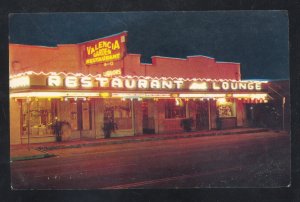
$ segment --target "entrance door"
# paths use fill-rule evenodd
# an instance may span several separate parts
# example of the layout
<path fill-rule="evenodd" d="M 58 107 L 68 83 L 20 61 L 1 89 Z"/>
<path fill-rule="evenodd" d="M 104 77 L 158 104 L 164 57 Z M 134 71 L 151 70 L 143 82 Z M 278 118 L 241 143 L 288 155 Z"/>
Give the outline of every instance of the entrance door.
<path fill-rule="evenodd" d="M 104 123 L 115 122 L 114 117 L 114 107 L 112 106 L 106 106 L 104 109 Z"/>
<path fill-rule="evenodd" d="M 91 137 L 90 131 L 91 129 L 91 120 L 90 105 L 89 101 L 78 100 L 77 103 L 77 128 L 80 132 L 80 138 L 85 138 L 83 139 L 89 138 L 93 138 L 95 137 Z"/>
<path fill-rule="evenodd" d="M 71 101 L 70 102 L 70 120 L 69 118 L 70 129 L 73 131 L 71 136 L 70 139 L 85 138 L 94 138 L 96 137 L 92 135 L 91 131 L 92 127 L 91 106 L 91 101 L 77 100 L 78 101 L 73 100 Z"/>
<path fill-rule="evenodd" d="M 151 105 L 152 107 L 153 103 L 149 103 L 149 101 L 143 101 L 142 104 L 143 122 L 143 133 L 146 134 L 154 134 L 155 132 L 154 119 L 153 114 L 153 110 L 151 110 Z"/>
<path fill-rule="evenodd" d="M 209 129 L 208 112 L 208 101 L 197 101 L 196 104 L 196 130 L 207 130 Z"/>

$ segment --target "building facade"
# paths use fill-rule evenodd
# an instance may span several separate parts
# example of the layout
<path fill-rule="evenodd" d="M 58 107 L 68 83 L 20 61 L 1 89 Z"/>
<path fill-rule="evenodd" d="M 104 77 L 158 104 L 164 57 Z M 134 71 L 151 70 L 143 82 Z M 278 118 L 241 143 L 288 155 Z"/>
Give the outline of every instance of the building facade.
<path fill-rule="evenodd" d="M 241 81 L 240 63 L 219 62 L 212 58 L 204 56 L 187 56 L 187 58 L 173 58 L 157 56 L 152 56 L 152 63 L 141 63 L 141 55 L 127 53 L 126 45 L 127 39 L 127 32 L 122 32 L 114 35 L 82 43 L 61 45 L 50 47 L 16 44 L 9 44 L 10 86 L 10 137 L 11 144 L 20 144 L 27 143 L 29 139 L 31 143 L 56 141 L 52 123 L 59 120 L 68 124 L 63 128 L 62 141 L 77 139 L 91 139 L 104 138 L 104 129 L 106 123 L 113 123 L 115 128 L 110 137 L 171 133 L 183 131 L 182 120 L 193 119 L 192 130 L 209 130 L 223 128 L 243 127 L 248 125 L 246 103 L 268 103 L 267 82 L 257 81 Z"/>

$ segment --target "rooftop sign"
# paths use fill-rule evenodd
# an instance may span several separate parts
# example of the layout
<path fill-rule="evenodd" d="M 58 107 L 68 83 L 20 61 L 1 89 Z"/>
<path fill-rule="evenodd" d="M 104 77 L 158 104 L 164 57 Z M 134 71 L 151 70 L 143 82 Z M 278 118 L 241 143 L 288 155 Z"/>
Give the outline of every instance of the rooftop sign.
<path fill-rule="evenodd" d="M 116 61 L 122 59 L 126 53 L 126 40 L 127 32 L 123 32 L 118 34 L 103 38 L 90 41 L 81 44 L 81 48 L 83 52 L 83 58 L 84 64 L 89 65 L 91 65 L 99 63 L 104 63 Z"/>

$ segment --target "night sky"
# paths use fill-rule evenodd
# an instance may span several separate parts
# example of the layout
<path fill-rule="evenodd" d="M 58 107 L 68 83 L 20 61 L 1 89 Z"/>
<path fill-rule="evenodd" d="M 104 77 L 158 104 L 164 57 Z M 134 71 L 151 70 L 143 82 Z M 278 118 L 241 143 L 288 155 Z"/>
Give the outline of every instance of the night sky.
<path fill-rule="evenodd" d="M 29 44 L 47 46 L 54 46 L 57 44 L 67 44 L 78 43 L 103 37 L 124 31 L 128 31 L 128 40 L 127 47 L 129 53 L 138 53 L 142 54 L 142 62 L 151 63 L 151 56 L 157 55 L 162 56 L 182 58 L 192 55 L 202 55 L 212 57 L 218 61 L 233 62 L 241 63 L 242 79 L 289 79 L 288 38 L 288 17 L 287 12 L 281 11 L 225 11 L 223 12 L 147 12 L 101 13 L 63 13 L 41 14 L 16 14 L 10 15 L 10 33 L 9 37 L 10 43 Z"/>

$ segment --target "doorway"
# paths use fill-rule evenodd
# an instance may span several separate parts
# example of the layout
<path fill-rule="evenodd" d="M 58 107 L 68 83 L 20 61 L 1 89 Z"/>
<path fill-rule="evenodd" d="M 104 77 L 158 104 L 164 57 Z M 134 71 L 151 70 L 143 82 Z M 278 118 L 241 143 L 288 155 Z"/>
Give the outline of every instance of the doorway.
<path fill-rule="evenodd" d="M 202 100 L 204 101 L 197 101 L 196 104 L 196 130 L 208 130 L 209 128 L 209 123 L 208 116 L 209 118 L 208 111 L 208 101 L 206 100 Z"/>
<path fill-rule="evenodd" d="M 147 100 L 146 100 L 142 102 L 142 106 L 143 122 L 143 134 L 155 134 L 154 116 L 153 109 L 153 103 Z"/>
<path fill-rule="evenodd" d="M 76 103 L 77 109 L 74 109 L 74 112 L 71 112 L 71 116 L 73 116 L 73 118 L 72 119 L 78 123 L 75 124 L 74 122 L 73 125 L 77 125 L 77 129 L 80 133 L 80 139 L 88 139 L 93 138 L 90 133 L 91 127 L 91 106 L 89 101 L 79 100 Z M 72 126 L 72 123 L 71 124 Z"/>

